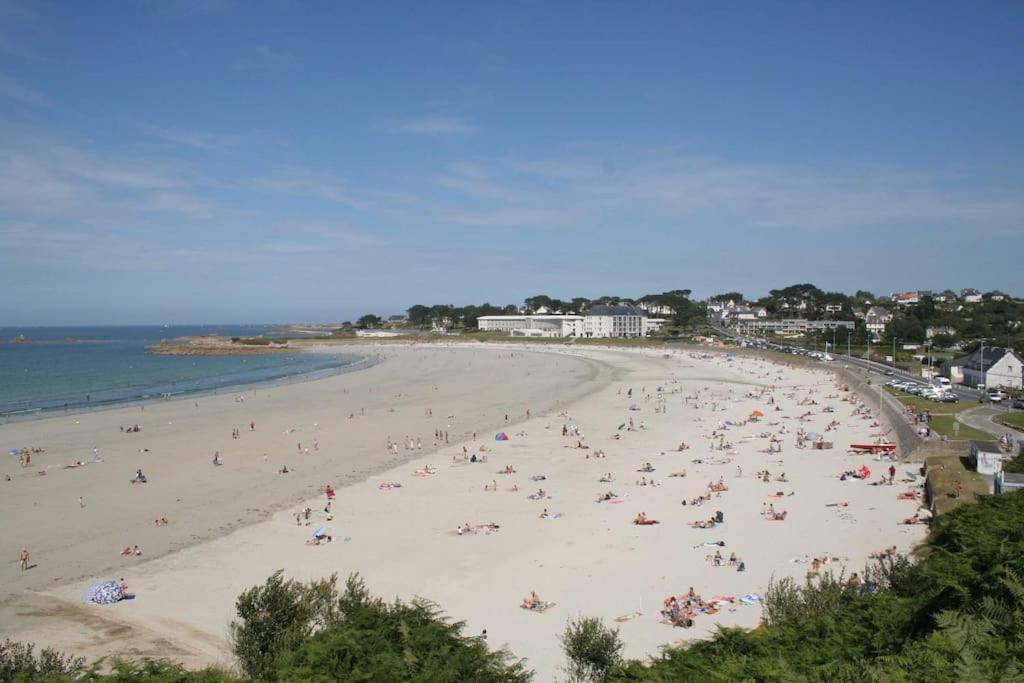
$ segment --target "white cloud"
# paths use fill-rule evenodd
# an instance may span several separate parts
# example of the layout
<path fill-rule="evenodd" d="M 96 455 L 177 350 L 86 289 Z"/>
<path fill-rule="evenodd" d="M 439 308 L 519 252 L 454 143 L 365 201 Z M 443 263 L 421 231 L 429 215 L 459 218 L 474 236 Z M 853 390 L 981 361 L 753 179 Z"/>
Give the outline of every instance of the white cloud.
<path fill-rule="evenodd" d="M 447 117 L 429 117 L 406 121 L 398 124 L 394 128 L 395 132 L 411 134 L 433 136 L 465 135 L 477 132 L 478 128 L 464 119 Z"/>

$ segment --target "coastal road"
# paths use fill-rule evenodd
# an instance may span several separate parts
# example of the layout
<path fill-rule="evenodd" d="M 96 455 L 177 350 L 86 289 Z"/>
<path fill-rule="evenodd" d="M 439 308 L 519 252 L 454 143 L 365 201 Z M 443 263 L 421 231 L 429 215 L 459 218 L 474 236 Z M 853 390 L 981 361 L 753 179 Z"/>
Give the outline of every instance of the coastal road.
<path fill-rule="evenodd" d="M 1021 436 L 1012 429 L 998 423 L 993 419 L 997 415 L 1006 413 L 1006 409 L 987 405 L 963 411 L 957 415 L 957 420 L 964 424 L 989 433 L 995 438 L 1007 433 Z"/>

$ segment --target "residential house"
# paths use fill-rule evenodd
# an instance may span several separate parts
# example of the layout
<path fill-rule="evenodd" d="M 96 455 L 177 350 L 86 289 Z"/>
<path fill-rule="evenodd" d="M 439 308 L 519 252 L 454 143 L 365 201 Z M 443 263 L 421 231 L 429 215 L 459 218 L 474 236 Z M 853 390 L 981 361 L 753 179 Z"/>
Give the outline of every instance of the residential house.
<path fill-rule="evenodd" d="M 961 289 L 960 297 L 963 302 L 968 303 L 980 303 L 982 300 L 982 294 L 976 289 L 971 288 Z"/>
<path fill-rule="evenodd" d="M 872 306 L 867 312 L 865 316 L 865 324 L 866 328 L 874 337 L 879 338 L 883 335 L 887 324 L 892 321 L 893 315 L 889 310 L 876 306 Z"/>
<path fill-rule="evenodd" d="M 825 305 L 825 313 L 838 313 L 842 311 L 842 304 L 832 303 Z"/>
<path fill-rule="evenodd" d="M 921 294 L 917 291 L 907 291 L 909 292 L 894 293 L 892 297 L 898 305 L 903 306 L 914 305 L 920 302 Z"/>
<path fill-rule="evenodd" d="M 955 383 L 961 383 L 967 386 L 976 387 L 980 386 L 993 388 L 998 387 L 1018 389 L 1024 388 L 1024 361 L 1010 349 L 983 346 L 967 356 L 950 361 L 950 380 Z"/>

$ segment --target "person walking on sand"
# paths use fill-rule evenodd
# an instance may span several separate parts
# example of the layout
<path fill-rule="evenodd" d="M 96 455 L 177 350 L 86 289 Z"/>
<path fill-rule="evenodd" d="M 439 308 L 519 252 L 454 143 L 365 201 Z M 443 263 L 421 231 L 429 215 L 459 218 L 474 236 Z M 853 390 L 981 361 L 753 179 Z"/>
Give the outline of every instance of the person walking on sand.
<path fill-rule="evenodd" d="M 20 567 L 22 571 L 28 570 L 29 566 L 29 561 L 30 557 L 29 552 L 27 548 L 23 548 L 20 552 Z"/>

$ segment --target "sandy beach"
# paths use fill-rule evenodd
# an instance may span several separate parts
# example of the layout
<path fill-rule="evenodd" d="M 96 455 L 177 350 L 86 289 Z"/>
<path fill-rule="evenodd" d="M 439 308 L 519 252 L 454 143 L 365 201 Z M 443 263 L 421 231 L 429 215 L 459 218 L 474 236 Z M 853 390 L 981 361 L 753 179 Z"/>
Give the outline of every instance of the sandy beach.
<path fill-rule="evenodd" d="M 554 679 L 563 660 L 557 639 L 569 616 L 586 615 L 618 620 L 628 657 L 655 655 L 661 645 L 704 636 L 722 624 L 755 627 L 762 614 L 757 600 L 773 577 L 804 577 L 813 558 L 832 557 L 829 568 L 861 571 L 870 553 L 895 545 L 904 552 L 922 538 L 925 527 L 899 525 L 918 505 L 898 498 L 911 465 L 897 464 L 896 484 L 874 486 L 890 464 L 846 451 L 850 444 L 875 442 L 887 430 L 824 366 L 794 367 L 764 360 L 682 350 L 542 349 L 462 344 L 454 347 L 382 345 L 361 350 L 383 361 L 368 369 L 312 382 L 15 424 L 0 427 L 4 445 L 46 447 L 27 469 L 11 457 L 2 463 L 4 482 L 0 626 L 3 635 L 53 646 L 91 658 L 109 654 L 164 656 L 194 665 L 231 662 L 226 637 L 236 595 L 280 569 L 296 579 L 359 572 L 379 596 L 428 597 L 475 634 L 486 628 L 491 646 L 507 645 L 546 681 Z M 691 586 L 708 601 L 722 597 L 716 614 L 699 614 L 689 630 L 666 624 L 659 611 L 666 596 L 684 594 Z M 80 603 L 82 593 L 94 581 L 123 578 L 139 597 L 109 607 Z M 798 448 L 800 431 L 819 433 L 834 449 Z M 541 613 L 519 607 L 530 591 L 555 604 Z M 712 562 L 715 551 L 743 560 L 744 570 Z M 19 572 L 18 550 L 28 546 L 34 569 Z M 721 511 L 724 522 L 709 529 L 690 526 Z M 866 480 L 839 477 L 864 464 L 873 472 Z M 332 542 L 306 544 L 320 526 Z M 143 555 L 120 556 L 119 551 L 138 544 Z M 633 525 L 640 512 L 659 524 Z M 148 483 L 128 482 L 141 467 Z M 786 519 L 766 519 L 768 505 Z M 327 513 L 327 484 L 336 492 Z M 119 431 L 138 423 L 139 433 Z"/>

